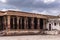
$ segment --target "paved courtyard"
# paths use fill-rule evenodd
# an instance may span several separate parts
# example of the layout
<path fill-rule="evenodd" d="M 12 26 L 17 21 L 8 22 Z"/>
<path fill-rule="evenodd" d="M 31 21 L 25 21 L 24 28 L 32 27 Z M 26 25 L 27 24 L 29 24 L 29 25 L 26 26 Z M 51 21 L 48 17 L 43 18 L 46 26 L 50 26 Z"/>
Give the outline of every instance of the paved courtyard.
<path fill-rule="evenodd" d="M 60 35 L 25 35 L 23 36 L 0 36 L 0 40 L 60 40 Z"/>

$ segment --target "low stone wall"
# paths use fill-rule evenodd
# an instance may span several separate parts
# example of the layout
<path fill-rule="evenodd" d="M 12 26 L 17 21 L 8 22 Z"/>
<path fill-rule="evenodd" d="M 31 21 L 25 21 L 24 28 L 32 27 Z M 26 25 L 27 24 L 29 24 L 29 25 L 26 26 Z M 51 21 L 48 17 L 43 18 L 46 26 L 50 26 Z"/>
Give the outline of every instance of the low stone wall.
<path fill-rule="evenodd" d="M 54 30 L 56 31 L 51 30 L 53 31 L 44 31 L 45 34 L 53 34 L 51 35 L 59 34 L 59 31 Z"/>
<path fill-rule="evenodd" d="M 12 31 L 8 31 L 7 30 L 6 35 L 13 35 L 18 34 L 16 35 L 21 34 L 37 34 L 41 32 L 38 30 L 23 30 L 17 31 L 19 30 L 15 31 L 17 30 L 13 31 L 12 29 Z"/>
<path fill-rule="evenodd" d="M 50 31 L 38 30 L 11 30 L 9 31 L 4 31 L 0 32 L 0 35 L 26 35 L 27 34 L 28 35 L 33 34 L 31 35 L 38 34 L 43 34 L 41 35 L 45 34 L 52 35 L 59 34 L 59 31 L 55 30 Z"/>

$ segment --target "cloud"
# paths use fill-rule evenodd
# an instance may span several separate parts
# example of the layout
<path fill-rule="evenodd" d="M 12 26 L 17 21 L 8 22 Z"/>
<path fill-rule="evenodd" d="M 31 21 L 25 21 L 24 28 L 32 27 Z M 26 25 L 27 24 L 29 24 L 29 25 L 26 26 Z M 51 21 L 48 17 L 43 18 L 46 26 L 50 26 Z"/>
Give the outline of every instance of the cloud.
<path fill-rule="evenodd" d="M 49 10 L 42 10 L 44 11 L 37 10 L 33 10 L 30 12 L 40 14 L 49 15 L 53 15 L 57 16 L 60 12 L 59 10 L 51 9 L 47 9 Z"/>
<path fill-rule="evenodd" d="M 60 0 L 0 0 L 0 6 L 1 4 L 0 9 L 4 8 L 8 9 L 12 8 L 10 9 L 18 9 L 28 12 L 33 12 L 31 11 L 40 13 L 45 14 L 56 15 L 60 13 Z"/>
<path fill-rule="evenodd" d="M 42 3 L 49 4 L 55 2 L 55 0 L 35 0 L 34 3 L 34 4 L 42 2 Z"/>
<path fill-rule="evenodd" d="M 15 6 L 21 10 L 29 12 L 38 12 L 39 13 L 52 15 L 56 15 L 60 13 L 60 0 L 17 0 L 19 1 L 15 0 L 8 0 L 7 4 Z M 47 6 L 47 4 L 48 4 L 48 5 Z"/>
<path fill-rule="evenodd" d="M 5 3 L 8 1 L 6 0 L 0 0 L 0 2 Z"/>
<path fill-rule="evenodd" d="M 0 5 L 0 10 L 5 9 L 18 9 L 18 8 L 12 5 L 4 4 L 0 3 L 1 7 Z"/>
<path fill-rule="evenodd" d="M 55 2 L 55 0 L 40 0 L 47 4 L 49 4 Z"/>
<path fill-rule="evenodd" d="M 47 11 L 46 10 L 41 12 L 36 10 L 32 10 L 31 12 L 36 14 L 40 14 L 49 15 Z"/>
<path fill-rule="evenodd" d="M 15 0 L 8 0 L 7 4 L 17 6 L 15 7 L 22 8 L 36 8 L 34 9 L 39 8 L 47 9 L 52 8 L 58 8 L 60 5 L 57 1 L 59 0 L 55 1 L 50 0 L 48 1 L 46 0 L 46 4 L 45 2 L 44 4 L 45 1 L 43 0 L 17 0 L 19 1 Z M 49 4 L 47 6 L 47 3 L 51 3 Z"/>

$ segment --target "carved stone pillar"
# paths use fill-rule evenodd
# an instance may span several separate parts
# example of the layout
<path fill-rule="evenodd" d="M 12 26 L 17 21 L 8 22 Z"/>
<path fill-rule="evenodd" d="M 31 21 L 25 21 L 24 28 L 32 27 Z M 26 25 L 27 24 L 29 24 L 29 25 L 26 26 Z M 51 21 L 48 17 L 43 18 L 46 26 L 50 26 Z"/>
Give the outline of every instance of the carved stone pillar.
<path fill-rule="evenodd" d="M 26 29 L 28 29 L 28 18 L 26 18 Z"/>
<path fill-rule="evenodd" d="M 45 19 L 45 29 L 47 29 L 47 25 L 46 27 L 47 23 L 47 19 Z"/>
<path fill-rule="evenodd" d="M 45 29 L 47 29 L 47 25 L 46 27 L 47 23 L 47 18 L 45 21 Z"/>
<path fill-rule="evenodd" d="M 22 29 L 22 17 L 20 17 L 20 29 Z"/>
<path fill-rule="evenodd" d="M 27 22 L 27 18 L 25 16 L 24 21 L 24 27 L 26 31 L 26 27 L 27 25 L 26 26 Z"/>
<path fill-rule="evenodd" d="M 46 29 L 46 21 L 47 20 L 43 19 L 43 29 Z"/>
<path fill-rule="evenodd" d="M 4 28 L 2 29 L 6 30 L 7 29 L 6 25 L 7 26 L 6 22 L 7 24 L 6 19 L 6 17 L 4 15 Z"/>
<path fill-rule="evenodd" d="M 7 27 L 9 31 L 10 29 L 10 16 L 7 16 Z"/>
<path fill-rule="evenodd" d="M 20 17 L 17 17 L 17 30 L 19 30 L 19 21 Z"/>
<path fill-rule="evenodd" d="M 34 29 L 34 18 L 31 18 L 31 28 Z"/>
<path fill-rule="evenodd" d="M 37 22 L 37 26 L 39 30 L 40 28 L 40 19 L 38 17 Z"/>

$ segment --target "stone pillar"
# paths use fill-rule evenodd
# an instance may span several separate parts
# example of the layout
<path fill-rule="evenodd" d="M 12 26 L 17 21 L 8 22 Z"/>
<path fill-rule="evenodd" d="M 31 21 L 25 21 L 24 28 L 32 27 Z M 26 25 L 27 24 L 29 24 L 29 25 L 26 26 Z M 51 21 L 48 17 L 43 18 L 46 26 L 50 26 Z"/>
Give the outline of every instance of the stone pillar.
<path fill-rule="evenodd" d="M 20 29 L 22 29 L 22 17 L 20 17 L 20 26 L 21 24 Z"/>
<path fill-rule="evenodd" d="M 28 18 L 26 18 L 26 29 L 28 29 Z"/>
<path fill-rule="evenodd" d="M 45 29 L 47 29 L 47 25 L 46 27 L 47 23 L 47 18 L 45 21 Z"/>
<path fill-rule="evenodd" d="M 46 21 L 47 20 L 43 19 L 43 29 L 46 29 Z"/>
<path fill-rule="evenodd" d="M 31 18 L 31 28 L 34 29 L 34 18 Z"/>
<path fill-rule="evenodd" d="M 37 26 L 39 30 L 40 28 L 40 19 L 38 17 L 37 22 Z"/>
<path fill-rule="evenodd" d="M 6 22 L 7 24 L 6 20 L 6 16 L 4 16 L 4 28 L 2 29 L 6 30 L 7 28 Z"/>
<path fill-rule="evenodd" d="M 27 18 L 25 16 L 24 21 L 24 27 L 26 31 L 26 27 L 27 25 L 26 26 L 27 22 Z"/>
<path fill-rule="evenodd" d="M 17 17 L 17 30 L 19 30 L 19 21 L 20 17 Z"/>
<path fill-rule="evenodd" d="M 9 31 L 10 29 L 10 16 L 7 16 L 7 27 Z"/>

